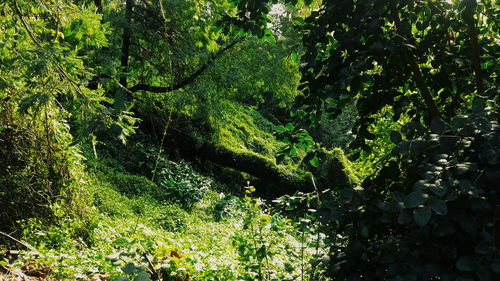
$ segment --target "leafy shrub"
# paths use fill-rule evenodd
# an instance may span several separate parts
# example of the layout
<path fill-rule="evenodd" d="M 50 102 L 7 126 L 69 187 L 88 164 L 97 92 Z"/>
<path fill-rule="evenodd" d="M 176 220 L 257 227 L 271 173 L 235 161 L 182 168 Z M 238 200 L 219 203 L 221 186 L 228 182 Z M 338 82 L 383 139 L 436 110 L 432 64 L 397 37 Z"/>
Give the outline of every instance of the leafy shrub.
<path fill-rule="evenodd" d="M 322 218 L 330 227 L 331 241 L 337 241 L 331 255 L 330 273 L 337 280 L 349 280 L 363 277 L 373 280 L 497 280 L 500 276 L 496 230 L 498 226 L 496 220 L 498 216 L 496 208 L 500 199 L 498 195 L 500 136 L 498 97 L 497 91 L 491 91 L 489 96 L 475 96 L 471 110 L 467 115 L 458 115 L 446 120 L 434 119 L 428 128 L 416 122 L 409 122 L 404 128 L 405 140 L 396 131 L 391 135 L 397 147 L 393 152 L 393 160 L 381 170 L 377 177 L 366 180 L 363 184 L 364 189 L 346 189 L 339 191 L 329 200 L 325 201 L 320 213 Z M 339 233 L 343 239 L 337 239 Z"/>
<path fill-rule="evenodd" d="M 175 162 L 164 160 L 157 169 L 155 180 L 163 189 L 166 194 L 165 197 L 186 207 L 190 207 L 195 203 L 201 200 L 208 190 L 211 184 L 211 180 L 197 173 L 193 169 L 188 163 L 183 161 Z"/>
<path fill-rule="evenodd" d="M 220 195 L 220 200 L 213 203 L 213 214 L 216 221 L 218 221 L 238 215 L 238 209 L 242 207 L 242 202 L 238 197 L 230 195 L 224 195 L 222 192 Z"/>
<path fill-rule="evenodd" d="M 54 249 L 58 250 L 65 249 L 69 249 L 73 248 L 72 239 L 71 228 L 66 228 L 55 225 L 47 225 L 43 222 L 37 219 L 32 218 L 22 222 L 23 238 L 31 243 L 35 248 L 40 249 Z"/>
<path fill-rule="evenodd" d="M 187 224 L 189 217 L 188 213 L 183 209 L 175 204 L 169 204 L 162 208 L 160 215 L 153 217 L 153 223 L 168 231 L 175 232 L 181 232 L 187 229 Z"/>
<path fill-rule="evenodd" d="M 106 180 L 114 186 L 120 192 L 129 196 L 133 196 L 148 195 L 158 200 L 165 199 L 165 195 L 158 186 L 143 176 L 139 176 L 125 173 L 114 172 L 106 175 Z"/>
<path fill-rule="evenodd" d="M 0 184 L 1 188 L 0 193 L 0 229 L 16 226 L 19 220 L 31 218 L 38 218 L 48 222 L 53 222 L 57 219 L 66 216 L 83 218 L 88 211 L 89 193 L 85 190 L 87 177 L 84 172 L 79 147 L 70 145 L 73 139 L 63 118 L 65 114 L 51 106 L 47 106 L 42 110 L 23 115 L 18 112 L 19 108 L 16 104 L 7 99 L 0 101 Z M 57 209 L 58 213 L 53 212 Z M 58 208 L 54 208 L 57 204 Z"/>

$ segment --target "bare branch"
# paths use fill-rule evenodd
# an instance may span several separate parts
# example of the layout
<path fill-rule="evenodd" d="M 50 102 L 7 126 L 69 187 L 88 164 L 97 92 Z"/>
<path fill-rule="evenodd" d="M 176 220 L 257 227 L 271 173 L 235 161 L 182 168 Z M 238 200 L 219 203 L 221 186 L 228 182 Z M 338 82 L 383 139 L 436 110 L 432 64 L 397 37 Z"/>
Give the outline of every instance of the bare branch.
<path fill-rule="evenodd" d="M 146 91 L 156 93 L 164 93 L 174 91 L 183 88 L 188 85 L 192 83 L 212 65 L 213 62 L 218 58 L 225 52 L 230 49 L 234 46 L 239 42 L 243 41 L 243 39 L 240 39 L 233 42 L 219 51 L 207 60 L 207 62 L 201 66 L 198 70 L 179 82 L 169 86 L 154 86 L 146 84 L 138 84 L 128 89 L 129 92 Z"/>

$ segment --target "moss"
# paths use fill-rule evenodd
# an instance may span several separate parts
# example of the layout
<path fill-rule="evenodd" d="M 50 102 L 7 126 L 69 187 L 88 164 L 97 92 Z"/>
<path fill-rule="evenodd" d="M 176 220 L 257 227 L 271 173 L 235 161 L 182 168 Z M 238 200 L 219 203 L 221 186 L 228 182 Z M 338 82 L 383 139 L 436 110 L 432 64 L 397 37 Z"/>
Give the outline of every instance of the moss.
<path fill-rule="evenodd" d="M 255 152 L 263 156 L 272 157 L 276 151 L 283 143 L 277 141 L 273 134 L 274 125 L 262 116 L 255 110 L 250 107 L 236 104 L 228 104 L 220 120 L 215 128 L 214 136 L 213 138 L 216 144 L 221 145 L 229 149 L 236 151 L 244 151 Z"/>
<path fill-rule="evenodd" d="M 317 175 L 320 179 L 323 185 L 328 188 L 335 187 L 339 188 L 348 187 L 353 187 L 359 184 L 359 179 L 354 170 L 351 162 L 347 158 L 344 153 L 342 149 L 336 148 L 332 150 L 323 149 L 320 154 L 321 164 L 318 170 Z"/>

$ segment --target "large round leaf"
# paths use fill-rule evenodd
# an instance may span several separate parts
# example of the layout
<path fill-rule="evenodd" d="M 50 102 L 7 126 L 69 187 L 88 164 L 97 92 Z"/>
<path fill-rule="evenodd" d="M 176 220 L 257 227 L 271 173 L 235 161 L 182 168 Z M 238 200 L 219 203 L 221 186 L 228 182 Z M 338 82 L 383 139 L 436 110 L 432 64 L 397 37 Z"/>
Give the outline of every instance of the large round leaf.
<path fill-rule="evenodd" d="M 444 201 L 433 197 L 429 199 L 427 203 L 429 207 L 431 207 L 434 212 L 440 215 L 446 215 L 448 211 L 447 205 L 445 201 Z"/>
<path fill-rule="evenodd" d="M 416 208 L 415 207 L 413 214 L 414 219 L 416 223 L 420 226 L 425 226 L 429 221 L 431 217 L 432 213 L 430 208 L 426 206 L 420 206 Z"/>
<path fill-rule="evenodd" d="M 406 197 L 404 204 L 406 208 L 414 208 L 425 203 L 427 200 L 429 196 L 429 195 L 421 191 L 415 191 L 411 193 Z"/>

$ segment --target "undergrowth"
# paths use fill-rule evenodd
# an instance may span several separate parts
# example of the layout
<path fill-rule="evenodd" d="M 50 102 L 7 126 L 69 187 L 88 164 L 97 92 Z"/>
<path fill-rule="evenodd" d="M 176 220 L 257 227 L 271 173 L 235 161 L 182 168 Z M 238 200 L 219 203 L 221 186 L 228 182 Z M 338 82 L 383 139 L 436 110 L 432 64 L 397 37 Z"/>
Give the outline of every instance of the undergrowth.
<path fill-rule="evenodd" d="M 36 218 L 23 221 L 23 238 L 41 254 L 35 258 L 38 267 L 51 267 L 50 276 L 66 280 L 83 280 L 102 273 L 111 280 L 154 280 L 160 277 L 164 280 L 295 280 L 307 274 L 302 266 L 312 257 L 314 242 L 313 236 L 306 242 L 301 238 L 301 233 L 291 220 L 271 211 L 263 200 L 252 197 L 254 187 L 246 187 L 247 195 L 241 198 L 233 195 L 218 192 L 216 184 L 194 171 L 189 164 L 163 161 L 157 168 L 159 172 L 154 180 L 143 175 L 132 174 L 123 166 L 110 159 L 92 159 L 90 155 L 87 163 L 89 174 L 93 175 L 91 182 L 93 198 L 92 220 L 87 225 L 85 240 L 73 220 L 64 218 L 57 224 L 48 225 Z M 197 193 L 188 204 L 178 200 L 176 193 L 168 190 L 177 188 L 188 181 L 192 186 L 191 193 Z M 20 267 L 33 257 L 27 255 L 11 263 L 9 267 Z M 170 177 L 171 184 L 166 184 L 157 176 L 162 173 L 176 175 Z"/>

